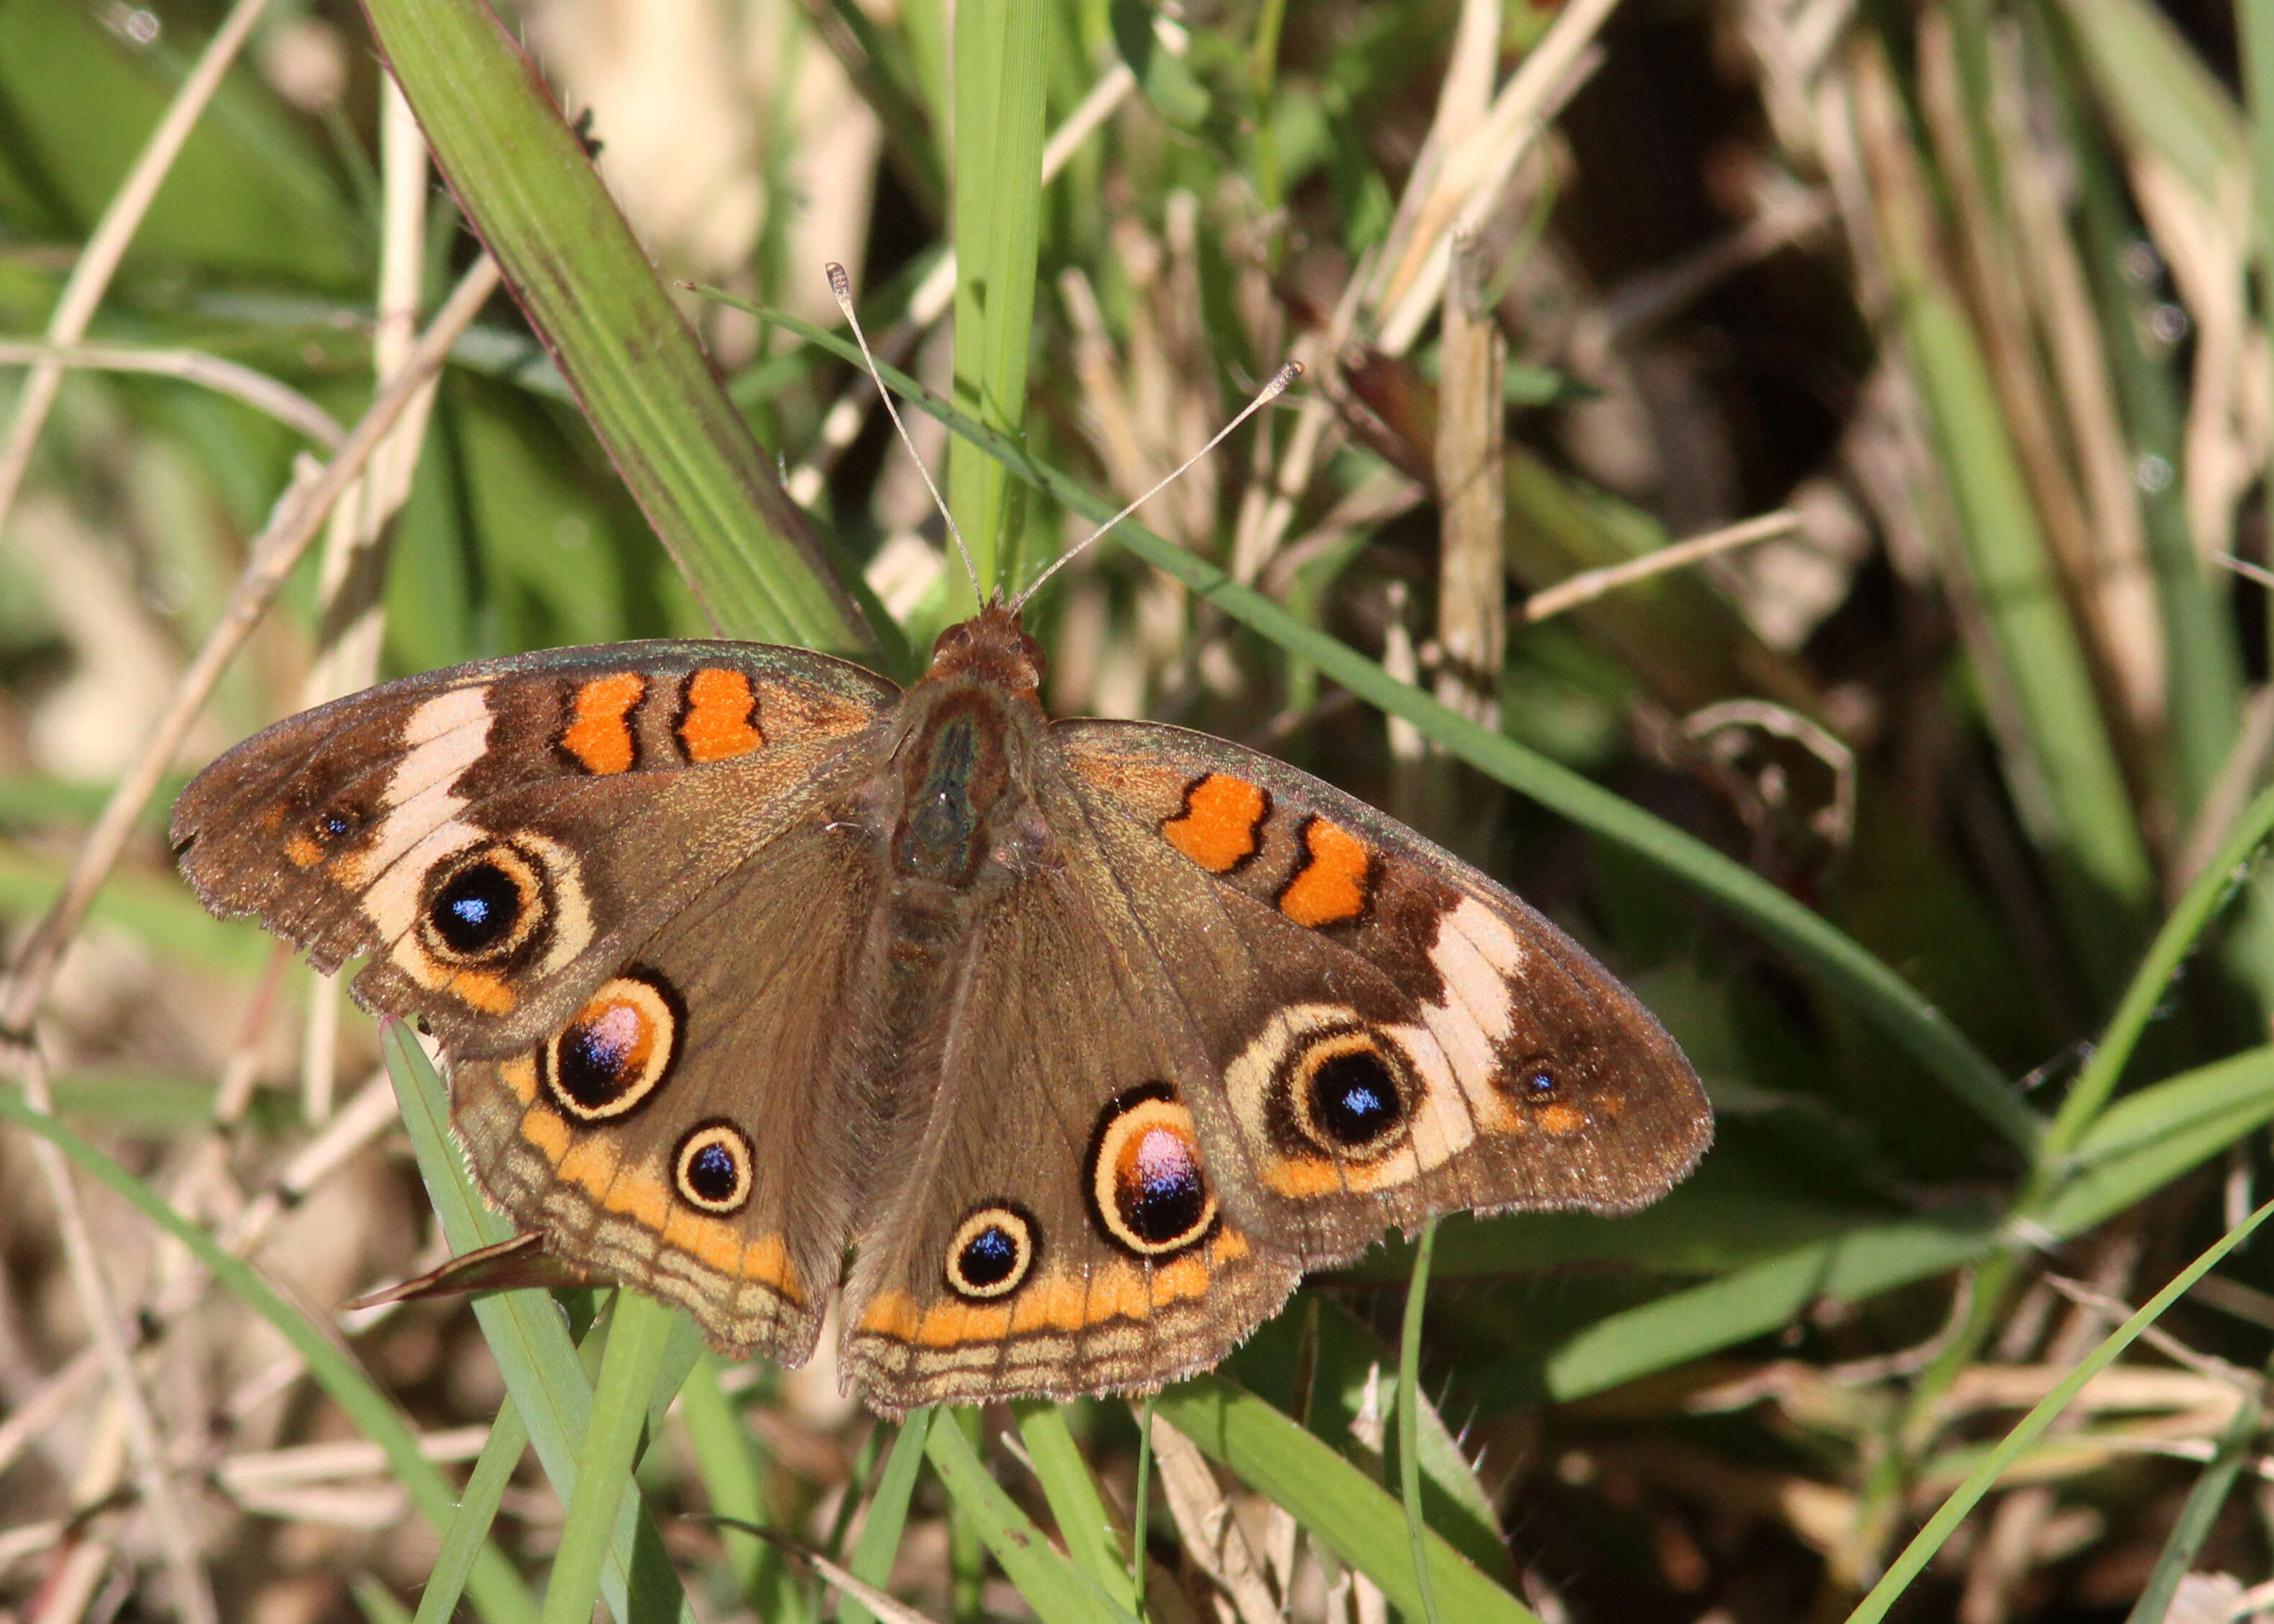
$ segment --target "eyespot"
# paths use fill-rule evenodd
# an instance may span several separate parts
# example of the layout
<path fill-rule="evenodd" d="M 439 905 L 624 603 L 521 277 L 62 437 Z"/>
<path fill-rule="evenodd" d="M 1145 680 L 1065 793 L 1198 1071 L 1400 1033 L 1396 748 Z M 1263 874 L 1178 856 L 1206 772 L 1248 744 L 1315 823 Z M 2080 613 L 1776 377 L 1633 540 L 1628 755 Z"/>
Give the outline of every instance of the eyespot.
<path fill-rule="evenodd" d="M 433 959 L 448 965 L 491 964 L 510 956 L 530 943 L 549 913 L 543 869 L 530 856 L 508 843 L 498 842 L 472 849 L 441 866 L 431 880 L 418 923 L 421 944 Z"/>
<path fill-rule="evenodd" d="M 1362 1160 L 1378 1155 L 1403 1137 L 1411 1114 L 1411 1085 L 1403 1064 L 1372 1031 L 1359 1027 L 1334 1030 L 1317 1035 L 1298 1051 L 1285 1074 L 1286 1101 L 1298 1129 L 1315 1146 L 1337 1156 Z"/>
<path fill-rule="evenodd" d="M 945 1282 L 953 1293 L 968 1300 L 989 1301 L 1005 1297 L 1020 1287 L 1031 1269 L 1038 1249 L 1037 1225 L 1023 1209 L 1004 1202 L 979 1207 L 964 1220 L 951 1240 L 945 1261 Z"/>
<path fill-rule="evenodd" d="M 704 1213 L 724 1216 L 740 1210 L 749 1200 L 754 1185 L 752 1149 L 746 1135 L 734 1123 L 715 1119 L 697 1126 L 681 1139 L 673 1159 L 674 1186 L 681 1198 Z"/>
<path fill-rule="evenodd" d="M 589 1123 L 623 1117 L 650 1099 L 669 1074 L 681 1044 L 684 1009 L 670 983 L 651 971 L 630 970 L 606 983 L 538 1052 L 539 1076 L 552 1101 L 573 1120 Z"/>
<path fill-rule="evenodd" d="M 1192 1116 L 1167 1086 L 1155 1082 L 1127 1092 L 1105 1107 L 1093 1136 L 1084 1185 L 1093 1219 L 1107 1239 L 1140 1258 L 1160 1258 L 1196 1244 L 1214 1230 L 1218 1207 L 1206 1177 L 1204 1161 Z"/>

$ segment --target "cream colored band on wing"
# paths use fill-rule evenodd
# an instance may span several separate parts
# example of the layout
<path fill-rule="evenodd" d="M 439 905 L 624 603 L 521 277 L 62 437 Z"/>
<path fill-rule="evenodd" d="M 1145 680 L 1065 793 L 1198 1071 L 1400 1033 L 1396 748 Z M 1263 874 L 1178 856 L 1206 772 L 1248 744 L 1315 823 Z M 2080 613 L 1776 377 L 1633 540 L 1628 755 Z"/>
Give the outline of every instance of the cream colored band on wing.
<path fill-rule="evenodd" d="M 435 985 L 448 976 L 430 963 L 413 929 L 426 875 L 439 861 L 485 838 L 481 831 L 459 818 L 470 801 L 455 791 L 457 781 L 486 751 L 492 720 L 485 686 L 450 689 L 418 705 L 406 719 L 403 736 L 407 750 L 396 765 L 380 801 L 384 811 L 369 846 L 343 858 L 337 871 L 343 884 L 363 890 L 360 904 L 398 965 L 422 985 Z"/>

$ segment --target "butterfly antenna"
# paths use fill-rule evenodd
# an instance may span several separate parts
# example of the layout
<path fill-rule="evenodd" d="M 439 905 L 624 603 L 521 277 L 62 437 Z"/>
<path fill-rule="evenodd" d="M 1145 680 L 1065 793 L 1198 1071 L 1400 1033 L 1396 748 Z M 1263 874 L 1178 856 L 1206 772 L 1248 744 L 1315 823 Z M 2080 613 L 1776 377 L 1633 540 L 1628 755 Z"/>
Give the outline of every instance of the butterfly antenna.
<path fill-rule="evenodd" d="M 950 510 L 912 440 L 893 402 L 892 393 L 885 383 L 854 306 L 848 274 L 841 264 L 832 261 L 826 265 L 826 274 L 833 295 L 847 321 L 886 411 L 940 513 L 966 568 L 976 601 L 984 604 L 987 598 L 972 557 Z"/>
<path fill-rule="evenodd" d="M 1021 608 L 1050 577 L 1102 538 L 1154 496 L 1211 453 L 1225 439 L 1257 411 L 1285 392 L 1305 371 L 1300 361 L 1291 361 L 1282 366 L 1243 409 L 1189 457 L 1113 515 L 1082 541 L 1061 554 L 1015 598 L 1011 605 L 1014 613 Z"/>

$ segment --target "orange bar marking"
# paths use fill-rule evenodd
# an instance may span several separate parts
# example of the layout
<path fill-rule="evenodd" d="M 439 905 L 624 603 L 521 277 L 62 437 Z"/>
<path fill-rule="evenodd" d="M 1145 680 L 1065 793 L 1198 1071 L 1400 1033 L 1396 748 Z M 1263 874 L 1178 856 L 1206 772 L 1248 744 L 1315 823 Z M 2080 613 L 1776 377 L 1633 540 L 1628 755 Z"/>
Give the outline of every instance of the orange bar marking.
<path fill-rule="evenodd" d="M 546 1109 L 531 1109 L 524 1114 L 520 1125 L 521 1135 L 556 1167 L 568 1152 L 571 1139 L 567 1126 L 559 1116 Z"/>
<path fill-rule="evenodd" d="M 690 763 L 703 763 L 738 756 L 764 747 L 768 742 L 757 721 L 757 701 L 749 678 L 742 672 L 719 667 L 697 670 L 688 680 L 683 712 L 677 726 L 678 737 Z"/>
<path fill-rule="evenodd" d="M 1261 846 L 1261 827 L 1269 810 L 1269 797 L 1261 788 L 1225 774 L 1213 772 L 1193 784 L 1186 792 L 1183 813 L 1162 824 L 1162 834 L 1181 853 L 1209 872 L 1225 874 L 1254 855 Z"/>
<path fill-rule="evenodd" d="M 1315 816 L 1305 826 L 1304 843 L 1307 859 L 1289 881 L 1277 900 L 1282 913 L 1300 925 L 1312 928 L 1345 921 L 1361 916 L 1367 906 L 1366 884 L 1371 864 L 1371 853 L 1362 840 L 1334 823 Z"/>
<path fill-rule="evenodd" d="M 920 1312 L 912 1297 L 905 1291 L 893 1289 L 879 1293 L 862 1314 L 858 1325 L 861 1331 L 885 1336 L 904 1342 L 913 1340 L 920 1319 Z"/>
<path fill-rule="evenodd" d="M 575 718 L 561 737 L 560 746 L 587 771 L 599 776 L 618 773 L 630 769 L 635 760 L 635 739 L 627 718 L 645 693 L 645 679 L 636 673 L 622 673 L 590 680 L 577 689 L 574 697 Z"/>

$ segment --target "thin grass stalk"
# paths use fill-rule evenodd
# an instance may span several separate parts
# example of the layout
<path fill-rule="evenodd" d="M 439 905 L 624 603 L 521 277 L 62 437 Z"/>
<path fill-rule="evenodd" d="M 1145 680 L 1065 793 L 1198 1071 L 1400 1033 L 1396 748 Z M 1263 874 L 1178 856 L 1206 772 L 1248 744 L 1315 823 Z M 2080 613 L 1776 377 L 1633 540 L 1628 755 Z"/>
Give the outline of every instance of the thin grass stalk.
<path fill-rule="evenodd" d="M 603 1562 L 648 1419 L 648 1401 L 663 1367 L 666 1348 L 679 1311 L 642 1293 L 619 1289 L 581 1455 L 579 1475 L 569 1498 L 558 1553 L 548 1579 L 542 1624 L 589 1624 L 599 1595 Z"/>
<path fill-rule="evenodd" d="M 1424 1223 L 1416 1248 L 1401 1329 L 1399 1369 L 1397 1389 L 1397 1417 L 1400 1488 L 1421 1612 L 1430 1624 L 1443 1624 L 1430 1569 L 1426 1513 L 1422 1492 L 1419 1455 L 1419 1414 L 1421 1406 L 1419 1371 L 1428 1279 L 1438 1222 L 1434 1216 Z"/>
<path fill-rule="evenodd" d="M 903 1417 L 870 1500 L 867 1518 L 848 1568 L 855 1577 L 880 1589 L 887 1582 L 907 1518 L 910 1503 L 927 1454 L 926 1439 L 937 1415 L 933 1409 L 915 1410 Z M 839 1616 L 844 1624 L 877 1624 L 875 1614 L 856 1600 L 841 1602 Z"/>
<path fill-rule="evenodd" d="M 1048 80 L 1040 0 L 968 0 L 954 8 L 954 108 L 952 225 L 956 257 L 953 340 L 955 397 L 963 409 L 1013 440 L 1023 437 L 1040 241 L 1041 176 Z M 1005 470 L 973 448 L 956 444 L 949 453 L 948 501 L 983 589 L 1014 584 L 1020 572 L 1024 504 Z M 951 602 L 960 594 L 959 572 L 949 569 Z"/>
<path fill-rule="evenodd" d="M 413 1624 L 449 1624 L 474 1567 L 484 1549 L 505 1492 L 529 1444 L 529 1430 L 509 1393 L 501 1402 L 483 1448 L 469 1476 L 419 1597 Z"/>
<path fill-rule="evenodd" d="M 2265 1410 L 2262 1394 L 2255 1389 L 2245 1393 L 2213 1455 L 2194 1485 L 2127 1619 L 2126 1624 L 2165 1624 L 2180 1582 L 2194 1567 L 2218 1515 L 2251 1456 Z"/>
<path fill-rule="evenodd" d="M 79 1168 L 130 1204 L 192 1252 L 222 1286 L 270 1324 L 306 1360 L 310 1374 L 364 1434 L 382 1447 L 394 1476 L 404 1485 L 420 1511 L 438 1530 L 448 1525 L 457 1493 L 422 1452 L 416 1432 L 359 1367 L 250 1265 L 222 1250 L 208 1233 L 182 1216 L 142 1182 L 75 1132 L 6 1090 L 0 1090 L 0 1116 L 53 1145 Z M 493 1624 L 538 1624 L 538 1606 L 501 1553 L 486 1545 L 468 1582 L 478 1612 Z"/>

